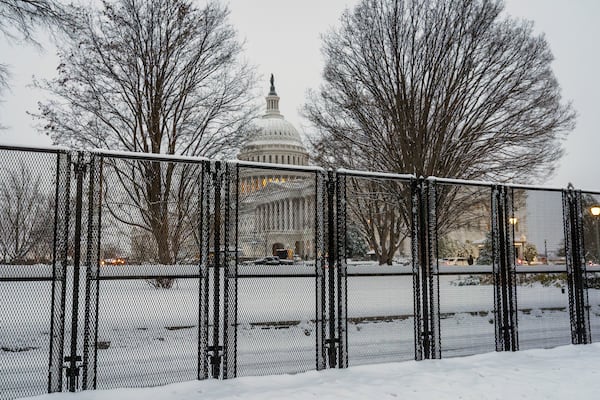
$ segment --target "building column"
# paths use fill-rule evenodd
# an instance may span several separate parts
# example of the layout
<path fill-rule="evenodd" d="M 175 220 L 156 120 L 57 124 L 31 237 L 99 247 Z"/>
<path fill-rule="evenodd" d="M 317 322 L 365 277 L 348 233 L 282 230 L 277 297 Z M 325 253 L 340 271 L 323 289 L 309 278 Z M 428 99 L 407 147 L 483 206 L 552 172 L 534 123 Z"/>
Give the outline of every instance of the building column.
<path fill-rule="evenodd" d="M 275 214 L 276 222 L 275 220 L 276 226 L 276 230 L 279 231 L 281 230 L 281 213 L 282 209 L 281 205 L 281 201 L 277 201 L 275 204 L 275 208 L 276 210 Z"/>
<path fill-rule="evenodd" d="M 292 209 L 294 213 L 293 212 L 292 225 L 292 229 L 295 231 L 299 230 L 298 223 L 299 210 L 298 203 L 298 199 L 292 199 Z"/>
<path fill-rule="evenodd" d="M 309 217 L 310 213 L 309 212 L 309 199 L 306 197 L 304 197 L 303 200 L 303 206 L 304 210 L 303 221 L 304 227 L 306 227 L 310 226 Z"/>
<path fill-rule="evenodd" d="M 288 228 L 289 217 L 289 213 L 288 204 L 287 206 L 288 199 L 284 199 L 282 200 L 283 214 L 283 225 L 282 230 L 287 232 Z"/>
<path fill-rule="evenodd" d="M 288 226 L 288 230 L 293 230 L 293 220 L 294 216 L 293 203 L 293 199 L 287 199 L 288 213 L 288 220 L 287 218 Z"/>

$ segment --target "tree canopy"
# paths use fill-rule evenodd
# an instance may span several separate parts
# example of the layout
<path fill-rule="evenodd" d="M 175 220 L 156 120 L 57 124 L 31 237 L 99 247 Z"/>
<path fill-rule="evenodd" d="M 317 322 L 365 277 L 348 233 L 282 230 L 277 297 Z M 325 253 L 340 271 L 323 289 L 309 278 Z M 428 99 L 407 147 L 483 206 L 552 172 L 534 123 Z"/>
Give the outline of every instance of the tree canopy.
<path fill-rule="evenodd" d="M 310 92 L 303 112 L 315 129 L 312 141 L 317 162 L 327 166 L 441 177 L 477 180 L 535 182 L 551 175 L 563 152 L 562 142 L 574 124 L 575 114 L 570 105 L 562 101 L 559 85 L 551 69 L 552 54 L 543 35 L 534 35 L 531 22 L 504 17 L 502 0 L 361 0 L 353 10 L 346 10 L 337 26 L 323 36 L 324 82 L 318 90 Z M 456 228 L 465 212 L 477 214 L 489 199 L 484 193 L 464 193 L 456 186 L 439 188 L 436 195 L 440 233 Z M 394 235 L 372 235 L 368 239 L 377 252 L 380 242 L 398 243 L 400 230 Z M 410 215 L 409 197 L 400 195 L 395 205 L 401 215 Z M 396 217 L 390 213 L 380 221 L 379 231 L 391 232 Z M 359 220 L 372 221 L 362 227 L 365 232 L 374 224 L 365 208 L 359 208 Z M 380 262 L 389 262 L 389 258 L 380 253 Z M 404 218 L 405 227 L 410 226 L 410 221 Z"/>
<path fill-rule="evenodd" d="M 55 143 L 80 148 L 103 148 L 155 154 L 222 157 L 232 154 L 252 129 L 250 122 L 256 112 L 251 89 L 254 83 L 254 71 L 242 59 L 242 47 L 233 28 L 228 22 L 228 9 L 214 0 L 199 9 L 189 0 L 116 0 L 103 2 L 102 9 L 75 8 L 73 33 L 59 46 L 60 62 L 57 79 L 41 84 L 56 96 L 51 100 L 40 104 L 40 117 L 45 123 L 45 130 Z M 146 254 L 149 261 L 167 264 L 181 260 L 185 248 L 193 238 L 199 222 L 198 199 L 200 168 L 197 164 L 162 162 L 149 159 L 119 160 L 105 156 L 103 205 L 124 235 L 129 235 L 132 241 L 148 241 L 156 252 Z M 170 287 L 172 280 L 158 281 L 159 286 Z"/>
<path fill-rule="evenodd" d="M 242 47 L 233 28 L 227 23 L 228 10 L 217 2 L 210 2 L 203 8 L 197 8 L 188 0 L 118 0 L 105 3 L 100 11 L 83 8 L 76 9 L 74 32 L 59 47 L 60 64 L 57 79 L 42 85 L 56 96 L 55 100 L 40 104 L 40 116 L 46 122 L 45 129 L 55 143 L 81 147 L 105 148 L 152 153 L 213 156 L 226 153 L 238 145 L 254 111 L 250 89 L 253 84 L 253 70 L 241 60 Z"/>
<path fill-rule="evenodd" d="M 562 103 L 559 85 L 551 69 L 552 54 L 543 35 L 533 35 L 532 23 L 503 16 L 503 3 L 499 0 L 361 0 L 355 9 L 344 13 L 339 27 L 324 35 L 322 52 L 325 58 L 324 83 L 319 90 L 310 94 L 304 113 L 321 134 L 314 140 L 319 159 L 349 166 L 420 175 L 457 178 L 532 181 L 542 179 L 552 172 L 562 154 L 561 141 L 573 126 L 575 115 L 569 104 Z M 382 150 L 386 157 L 378 156 Z"/>

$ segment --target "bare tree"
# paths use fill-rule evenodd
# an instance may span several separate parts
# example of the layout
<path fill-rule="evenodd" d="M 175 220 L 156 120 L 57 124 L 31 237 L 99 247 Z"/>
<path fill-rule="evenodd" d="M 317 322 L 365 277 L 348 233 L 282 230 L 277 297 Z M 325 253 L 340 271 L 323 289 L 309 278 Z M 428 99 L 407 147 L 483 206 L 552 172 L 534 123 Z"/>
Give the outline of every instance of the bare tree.
<path fill-rule="evenodd" d="M 544 37 L 532 35 L 532 23 L 501 17 L 502 1 L 462 0 L 362 0 L 353 12 L 346 12 L 341 18 L 341 27 L 324 36 L 325 82 L 318 93 L 314 93 L 306 107 L 306 115 L 322 134 L 319 149 L 335 159 L 388 171 L 454 178 L 532 181 L 545 177 L 553 171 L 562 153 L 560 142 L 572 127 L 575 116 L 570 106 L 561 104 L 560 89 L 551 69 L 552 54 Z M 341 155 L 337 150 L 336 142 L 343 143 Z M 376 156 L 383 150 L 386 157 Z"/>
<path fill-rule="evenodd" d="M 357 228 L 376 255 L 380 264 L 386 264 L 391 265 L 394 257 L 402 242 L 410 233 L 410 209 L 403 206 L 410 204 L 410 188 L 406 185 L 391 181 L 361 178 L 350 178 L 347 182 L 346 202 L 348 213 L 347 217 Z M 402 200 L 401 196 L 409 196 Z"/>
<path fill-rule="evenodd" d="M 42 85 L 56 95 L 57 100 L 40 104 L 40 115 L 46 122 L 45 131 L 57 143 L 81 147 L 104 148 L 151 153 L 213 156 L 226 155 L 240 144 L 248 122 L 255 110 L 251 105 L 252 70 L 240 60 L 242 48 L 232 27 L 227 24 L 228 10 L 214 1 L 199 10 L 186 0 L 118 0 L 114 3 L 106 2 L 102 11 L 79 9 L 76 13 L 77 31 L 59 47 L 58 79 Z"/>
<path fill-rule="evenodd" d="M 53 203 L 52 198 L 42 193 L 40 175 L 36 176 L 23 163 L 19 163 L 14 170 L 5 170 L 5 179 L 0 180 L 0 250 L 4 262 L 17 263 L 32 261 L 47 260 L 51 258 L 53 235 Z"/>
<path fill-rule="evenodd" d="M 561 142 L 574 124 L 575 115 L 570 105 L 561 102 L 560 87 L 551 70 L 552 54 L 544 37 L 532 34 L 532 23 L 501 16 L 503 5 L 500 0 L 362 0 L 353 11 L 346 11 L 341 18 L 341 26 L 324 35 L 322 51 L 325 57 L 324 84 L 317 92 L 311 92 L 304 113 L 319 132 L 313 139 L 317 161 L 325 164 L 428 176 L 486 180 L 531 182 L 543 179 L 552 173 L 563 152 Z M 438 193 L 438 218 L 446 216 L 446 230 L 458 223 L 460 213 L 453 212 L 451 206 L 467 208 L 461 201 L 473 201 L 473 197 L 462 197 L 449 187 Z"/>
<path fill-rule="evenodd" d="M 104 204 L 114 220 L 128 227 L 132 243 L 132 251 L 135 259 L 152 260 L 161 264 L 167 264 L 180 261 L 186 254 L 182 254 L 182 246 L 191 240 L 195 242 L 195 236 L 199 221 L 199 197 L 201 166 L 197 164 L 151 161 L 140 161 L 112 160 L 116 163 L 105 169 Z M 155 171 L 159 179 L 147 180 Z M 161 185 L 157 188 L 149 186 L 149 184 Z M 149 247 L 156 248 L 150 252 Z"/>
<path fill-rule="evenodd" d="M 236 40 L 236 32 L 227 22 L 228 10 L 215 0 L 199 10 L 188 0 L 118 0 L 114 3 L 106 2 L 99 13 L 81 8 L 76 12 L 77 32 L 60 47 L 59 55 L 61 59 L 57 79 L 44 85 L 58 98 L 40 105 L 40 117 L 46 121 L 45 130 L 56 143 L 80 147 L 106 148 L 157 154 L 174 154 L 194 156 L 225 157 L 238 148 L 251 128 L 249 122 L 256 112 L 252 100 L 253 70 L 241 60 L 242 45 Z M 189 228 L 183 221 L 195 177 L 184 167 L 172 162 L 137 161 L 119 162 L 106 158 L 107 168 L 114 170 L 110 189 L 119 188 L 121 195 L 112 197 L 104 202 L 119 221 L 149 231 L 155 239 L 160 263 L 174 262 Z"/>
<path fill-rule="evenodd" d="M 38 45 L 34 33 L 36 28 L 41 26 L 52 30 L 57 27 L 61 27 L 67 25 L 68 19 L 61 4 L 57 1 L 51 0 L 0 0 L 0 31 L 4 36 L 13 40 L 19 41 L 23 40 Z M 9 72 L 6 64 L 0 64 L 0 90 L 8 87 L 8 82 Z"/>

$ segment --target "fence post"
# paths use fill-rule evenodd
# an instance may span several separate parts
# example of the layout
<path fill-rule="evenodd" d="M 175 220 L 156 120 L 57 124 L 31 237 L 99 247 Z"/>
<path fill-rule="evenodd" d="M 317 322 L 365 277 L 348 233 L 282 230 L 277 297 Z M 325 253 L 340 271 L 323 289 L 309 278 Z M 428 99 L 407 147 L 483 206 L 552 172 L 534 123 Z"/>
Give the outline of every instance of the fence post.
<path fill-rule="evenodd" d="M 334 172 L 330 169 L 327 174 L 326 189 L 327 187 L 327 280 L 328 326 L 328 337 L 326 340 L 328 359 L 328 366 L 334 369 L 337 365 L 337 351 L 338 339 L 336 336 L 336 323 L 337 317 L 336 296 L 336 262 L 337 258 L 336 253 L 336 234 L 335 230 L 336 226 L 335 219 L 335 181 Z"/>
<path fill-rule="evenodd" d="M 72 164 L 76 179 L 75 217 L 74 236 L 73 267 L 73 284 L 72 303 L 71 326 L 70 351 L 69 355 L 64 357 L 64 361 L 68 364 L 65 369 L 67 380 L 68 389 L 71 393 L 76 391 L 80 372 L 80 365 L 77 363 L 82 361 L 82 356 L 77 354 L 77 350 L 79 315 L 79 293 L 81 258 L 82 215 L 83 209 L 83 185 L 85 176 L 89 166 L 86 160 L 86 155 L 82 152 L 77 152 L 77 161 Z"/>
<path fill-rule="evenodd" d="M 565 250 L 567 269 L 567 279 L 569 303 L 569 311 L 571 326 L 572 344 L 584 344 L 591 343 L 589 312 L 589 304 L 587 288 L 585 258 L 583 238 L 583 217 L 581 192 L 575 190 L 570 184 L 567 189 L 563 191 L 563 221 L 565 237 Z"/>
<path fill-rule="evenodd" d="M 337 283 L 338 291 L 337 295 L 338 299 L 338 336 L 339 340 L 338 347 L 339 368 L 348 368 L 348 266 L 346 263 L 346 175 L 336 174 L 336 209 L 337 233 L 336 237 L 337 249 L 337 270 L 338 278 Z"/>
<path fill-rule="evenodd" d="M 211 263 L 213 267 L 213 321 L 212 344 L 209 348 L 209 355 L 211 376 L 216 379 L 221 376 L 221 360 L 223 347 L 220 344 L 220 336 L 221 322 L 220 307 L 221 303 L 220 296 L 221 287 L 220 283 L 221 279 L 222 262 L 221 255 L 222 231 L 223 227 L 222 214 L 222 196 L 223 168 L 221 162 L 216 161 L 211 163 L 211 174 L 214 197 L 214 206 L 213 210 L 214 214 L 213 240 L 212 247 L 213 259 Z"/>
<path fill-rule="evenodd" d="M 86 279 L 84 329 L 83 362 L 82 369 L 82 390 L 96 389 L 97 383 L 97 377 L 96 373 L 97 365 L 98 308 L 99 300 L 99 274 L 101 231 L 102 183 L 102 156 L 96 156 L 92 155 L 89 164 L 88 201 L 87 235 L 86 250 Z"/>
<path fill-rule="evenodd" d="M 518 330 L 516 284 L 516 269 L 514 259 L 514 237 L 513 226 L 510 222 L 514 212 L 512 198 L 506 187 L 495 185 L 492 189 L 492 236 L 493 258 L 494 295 L 495 317 L 495 333 L 496 351 L 518 351 Z"/>
<path fill-rule="evenodd" d="M 214 195 L 212 182 L 211 167 L 210 162 L 206 161 L 201 164 L 202 171 L 201 175 L 199 199 L 200 205 L 200 214 L 199 235 L 200 239 L 199 286 L 199 300 L 198 317 L 199 323 L 198 330 L 197 379 L 201 380 L 209 378 L 209 336 L 208 332 L 209 322 L 209 270 L 210 258 L 209 260 L 210 246 L 211 208 L 214 203 L 210 200 Z"/>
<path fill-rule="evenodd" d="M 346 250 L 346 175 L 342 174 L 336 174 L 335 181 L 336 207 L 336 250 L 337 294 L 337 304 L 338 364 L 339 368 L 348 368 L 347 331 L 347 275 Z"/>
<path fill-rule="evenodd" d="M 315 236 L 314 238 L 315 248 L 315 322 L 316 326 L 315 353 L 316 370 L 321 370 L 326 368 L 325 320 L 325 305 L 327 300 L 326 291 L 325 261 L 324 258 L 325 253 L 324 232 L 324 206 L 327 200 L 326 181 L 326 176 L 324 172 L 317 172 L 315 175 L 315 202 L 314 206 L 315 224 Z"/>
<path fill-rule="evenodd" d="M 223 335 L 223 379 L 233 378 L 237 376 L 237 294 L 238 238 L 239 172 L 237 164 L 225 163 L 224 208 L 224 236 L 223 240 L 224 254 L 224 289 L 223 294 L 224 298 Z"/>
<path fill-rule="evenodd" d="M 71 163 L 71 153 L 58 153 L 56 161 L 56 177 L 54 221 L 53 264 L 52 296 L 51 305 L 50 340 L 48 383 L 48 393 L 62 391 L 63 381 L 62 371 L 64 351 L 64 342 L 66 291 L 66 279 L 70 209 Z"/>
<path fill-rule="evenodd" d="M 441 346 L 439 300 L 439 283 L 437 257 L 437 225 L 435 181 L 420 178 L 413 182 L 412 190 L 413 208 L 412 238 L 413 258 L 413 276 L 415 328 L 415 360 L 441 358 Z"/>

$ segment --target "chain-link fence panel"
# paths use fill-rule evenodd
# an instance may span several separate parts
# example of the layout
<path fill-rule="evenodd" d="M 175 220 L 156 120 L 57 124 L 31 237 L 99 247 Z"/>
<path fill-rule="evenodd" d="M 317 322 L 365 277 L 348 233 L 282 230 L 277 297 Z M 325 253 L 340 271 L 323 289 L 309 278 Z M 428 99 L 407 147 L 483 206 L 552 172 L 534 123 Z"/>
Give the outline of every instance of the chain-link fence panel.
<path fill-rule="evenodd" d="M 592 342 L 600 342 L 600 194 L 596 193 L 583 192 L 581 195 L 581 202 L 583 235 L 584 255 L 587 273 L 586 280 L 587 294 L 589 302 L 589 312 L 591 336 Z"/>
<path fill-rule="evenodd" d="M 440 279 L 440 315 L 442 355 L 444 358 L 484 353 L 495 350 L 495 332 L 494 289 L 493 274 L 476 272 L 482 268 L 472 267 L 463 267 L 464 271 L 458 272 L 456 268 L 450 267 L 446 268 L 440 267 L 444 272 Z M 449 274 L 447 270 L 452 270 L 454 274 Z"/>
<path fill-rule="evenodd" d="M 391 266 L 380 267 L 371 265 L 363 267 L 356 264 L 349 267 L 348 288 L 348 361 L 350 366 L 390 362 L 395 362 L 414 359 L 414 317 L 413 294 L 413 281 L 411 272 L 407 272 L 405 267 Z"/>
<path fill-rule="evenodd" d="M 518 319 L 519 329 L 519 349 L 524 350 L 534 348 L 549 348 L 571 343 L 569 308 L 568 294 L 564 283 L 567 279 L 566 272 L 553 272 L 525 273 L 524 268 L 517 272 Z"/>
<path fill-rule="evenodd" d="M 66 226 L 64 211 L 66 200 L 64 189 L 69 176 L 67 155 L 57 152 L 27 152 L 14 149 L 3 148 L 0 152 L 0 291 L 2 295 L 0 301 L 0 398 L 5 399 L 40 394 L 60 388 L 62 376 L 62 344 L 64 309 L 64 273 L 66 250 L 64 231 L 56 231 L 55 226 Z"/>
<path fill-rule="evenodd" d="M 592 342 L 600 342 L 600 269 L 589 267 L 590 270 L 587 275 L 587 284 L 588 290 L 587 292 L 589 301 L 590 309 L 589 313 L 591 334 Z"/>
<path fill-rule="evenodd" d="M 239 166 L 238 175 L 237 238 L 238 261 L 237 278 L 237 307 L 236 324 L 237 376 L 300 372 L 319 368 L 323 355 L 318 349 L 322 347 L 323 331 L 321 291 L 322 287 L 319 271 L 323 264 L 323 190 L 324 182 L 320 173 L 306 169 L 280 169 Z"/>
<path fill-rule="evenodd" d="M 95 340 L 96 354 L 96 386 L 101 388 L 152 386 L 200 378 L 199 339 L 201 311 L 206 309 L 201 300 L 209 297 L 202 294 L 211 286 L 208 280 L 208 265 L 201 266 L 202 233 L 201 223 L 203 167 L 201 163 L 145 158 L 105 157 L 102 164 L 101 211 L 97 305 L 97 332 L 89 332 Z M 208 204 L 207 214 L 214 214 L 214 204 Z M 214 259 L 214 249 L 205 259 Z"/>
<path fill-rule="evenodd" d="M 513 203 L 514 213 L 509 221 L 513 229 L 515 262 L 517 269 L 516 289 L 518 308 L 519 349 L 548 348 L 571 343 L 571 331 L 566 262 L 562 194 L 558 191 L 513 189 Z"/>
<path fill-rule="evenodd" d="M 339 233 L 344 237 L 343 255 L 347 269 L 347 338 L 348 366 L 415 359 L 414 318 L 414 291 L 413 287 L 411 233 L 412 209 L 410 184 L 407 180 L 391 177 L 362 175 L 346 173 L 341 175 L 345 181 L 343 197 L 345 206 L 345 230 Z"/>
<path fill-rule="evenodd" d="M 478 186 L 462 184 L 438 183 L 436 187 L 436 206 L 437 260 L 439 279 L 441 347 L 443 357 L 461 356 L 493 351 L 495 347 L 495 318 L 493 265 L 494 254 L 492 234 L 492 188 L 488 186 Z"/>
<path fill-rule="evenodd" d="M 52 290 L 51 278 L 46 278 L 37 282 L 28 279 L 24 281 L 19 280 L 5 279 L 9 273 L 2 264 L 1 268 L 0 291 L 4 299 L 0 306 L 0 398 L 5 399 L 42 394 L 47 392 L 48 368 L 48 359 L 50 346 L 49 317 L 49 306 Z M 42 268 L 32 273 L 35 275 L 45 274 Z M 41 310 L 32 314 L 32 310 Z"/>

